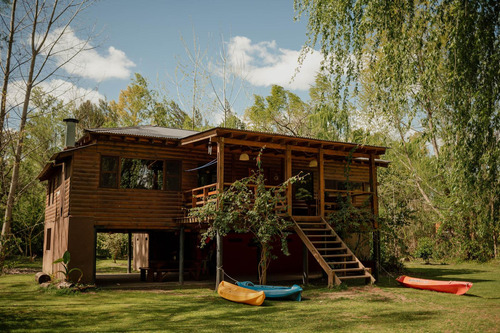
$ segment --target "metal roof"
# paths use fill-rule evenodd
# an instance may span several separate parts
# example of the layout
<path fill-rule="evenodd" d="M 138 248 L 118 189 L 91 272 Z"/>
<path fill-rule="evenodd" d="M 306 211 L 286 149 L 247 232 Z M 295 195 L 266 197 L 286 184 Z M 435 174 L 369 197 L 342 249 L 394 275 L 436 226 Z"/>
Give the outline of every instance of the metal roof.
<path fill-rule="evenodd" d="M 91 133 L 109 134 L 118 135 L 127 135 L 145 137 L 151 138 L 174 139 L 181 139 L 198 133 L 200 132 L 189 130 L 169 128 L 157 126 L 147 125 L 142 126 L 125 127 L 113 128 L 101 128 L 87 129 L 84 131 Z"/>

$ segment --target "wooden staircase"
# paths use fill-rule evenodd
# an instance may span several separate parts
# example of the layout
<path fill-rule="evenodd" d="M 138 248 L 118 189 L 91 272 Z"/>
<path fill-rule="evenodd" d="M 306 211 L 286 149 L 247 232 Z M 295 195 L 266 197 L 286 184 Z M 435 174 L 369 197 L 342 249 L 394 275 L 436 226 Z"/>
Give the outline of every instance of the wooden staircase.
<path fill-rule="evenodd" d="M 294 229 L 308 249 L 321 266 L 328 276 L 328 287 L 333 287 L 333 284 L 338 285 L 343 281 L 349 279 L 365 279 L 365 283 L 374 283 L 375 280 L 367 268 L 365 268 L 355 255 L 346 245 L 329 224 L 320 216 L 293 216 L 292 220 L 294 223 Z"/>

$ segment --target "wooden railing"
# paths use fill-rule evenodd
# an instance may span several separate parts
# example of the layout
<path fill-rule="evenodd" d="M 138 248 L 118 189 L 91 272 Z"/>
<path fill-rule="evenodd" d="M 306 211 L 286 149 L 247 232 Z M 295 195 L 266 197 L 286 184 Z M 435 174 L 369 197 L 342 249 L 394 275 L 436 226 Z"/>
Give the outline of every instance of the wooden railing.
<path fill-rule="evenodd" d="M 183 197 L 184 203 L 186 208 L 190 208 L 201 207 L 209 202 L 213 202 L 217 199 L 209 198 L 218 193 L 217 188 L 217 184 L 215 183 L 200 187 L 189 190 L 183 192 Z"/>
<path fill-rule="evenodd" d="M 339 205 L 337 200 L 339 196 L 342 197 L 352 197 L 352 204 L 357 207 L 361 207 L 363 204 L 373 193 L 369 191 L 351 190 L 343 190 L 325 189 L 325 214 L 331 213 L 338 209 Z"/>
<path fill-rule="evenodd" d="M 185 208 L 188 209 L 196 207 L 200 207 L 210 202 L 214 202 L 216 199 L 212 197 L 218 193 L 217 187 L 216 183 L 200 187 L 189 190 L 183 192 L 183 199 Z M 281 211 L 286 209 L 286 199 L 279 203 L 276 207 L 277 210 Z M 253 184 L 248 184 L 247 186 L 252 189 L 253 189 L 254 193 L 257 191 L 257 186 Z M 224 183 L 224 187 L 226 188 L 230 187 L 233 183 Z M 265 185 L 265 189 L 271 189 L 277 186 Z"/>

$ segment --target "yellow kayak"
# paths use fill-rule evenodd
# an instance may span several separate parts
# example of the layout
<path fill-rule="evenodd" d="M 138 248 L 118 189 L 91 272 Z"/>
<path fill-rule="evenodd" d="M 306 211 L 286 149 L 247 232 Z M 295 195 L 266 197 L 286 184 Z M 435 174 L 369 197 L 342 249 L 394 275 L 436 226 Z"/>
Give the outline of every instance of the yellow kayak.
<path fill-rule="evenodd" d="M 264 302 L 265 298 L 265 293 L 262 291 L 256 291 L 238 286 L 225 281 L 222 281 L 219 285 L 217 291 L 220 296 L 228 300 L 236 302 L 259 306 Z"/>

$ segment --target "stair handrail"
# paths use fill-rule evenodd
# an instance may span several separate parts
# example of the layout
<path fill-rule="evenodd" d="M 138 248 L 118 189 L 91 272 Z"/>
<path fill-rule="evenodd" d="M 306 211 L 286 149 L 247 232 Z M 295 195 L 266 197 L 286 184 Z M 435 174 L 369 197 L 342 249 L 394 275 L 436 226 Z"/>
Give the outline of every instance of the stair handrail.
<path fill-rule="evenodd" d="M 327 274 L 328 276 L 328 286 L 329 288 L 333 287 L 333 282 L 335 285 L 339 285 L 342 283 L 335 273 L 322 256 L 317 249 L 311 242 L 307 236 L 302 230 L 295 219 L 291 215 L 290 218 L 294 224 L 294 228 L 296 232 L 316 260 Z"/>

